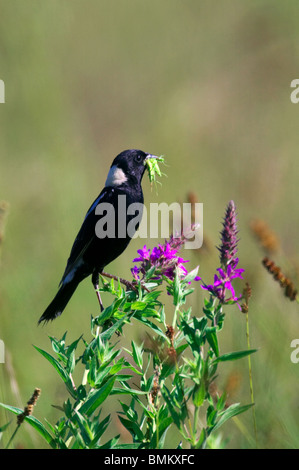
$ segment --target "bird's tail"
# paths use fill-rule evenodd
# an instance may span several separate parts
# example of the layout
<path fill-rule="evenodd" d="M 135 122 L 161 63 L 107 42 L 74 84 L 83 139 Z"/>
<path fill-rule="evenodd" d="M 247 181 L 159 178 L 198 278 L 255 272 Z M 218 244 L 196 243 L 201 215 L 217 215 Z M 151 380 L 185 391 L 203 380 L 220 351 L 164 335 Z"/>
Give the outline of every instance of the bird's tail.
<path fill-rule="evenodd" d="M 39 320 L 38 323 L 39 324 L 42 322 L 47 322 L 53 320 L 61 314 L 78 286 L 79 282 L 74 279 L 67 283 L 62 284 L 56 295 Z"/>

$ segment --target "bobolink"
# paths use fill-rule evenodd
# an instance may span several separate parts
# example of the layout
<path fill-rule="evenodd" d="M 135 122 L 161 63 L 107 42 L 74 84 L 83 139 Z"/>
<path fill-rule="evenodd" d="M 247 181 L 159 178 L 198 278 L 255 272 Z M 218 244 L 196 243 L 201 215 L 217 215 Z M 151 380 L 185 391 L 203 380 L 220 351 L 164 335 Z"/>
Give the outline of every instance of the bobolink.
<path fill-rule="evenodd" d="M 121 152 L 114 160 L 109 171 L 104 188 L 89 209 L 72 247 L 68 261 L 56 295 L 37 323 L 46 322 L 54 319 L 62 313 L 80 282 L 88 276 L 92 274 L 92 283 L 97 291 L 99 274 L 103 271 L 104 267 L 114 260 L 124 251 L 138 227 L 142 216 L 143 196 L 141 184 L 142 178 L 145 171 L 147 158 L 158 158 L 140 150 L 131 149 Z M 127 209 L 133 204 L 135 208 L 137 203 L 139 211 L 136 223 L 132 225 L 133 219 L 136 219 L 136 213 Z M 120 198 L 122 198 L 122 207 L 118 207 Z M 114 210 L 111 212 L 107 211 L 110 206 Z M 98 293 L 99 300 L 102 308 L 102 304 Z M 121 226 L 123 221 L 126 227 Z M 125 229 L 130 225 L 130 230 Z M 108 227 L 112 228 L 109 233 Z"/>

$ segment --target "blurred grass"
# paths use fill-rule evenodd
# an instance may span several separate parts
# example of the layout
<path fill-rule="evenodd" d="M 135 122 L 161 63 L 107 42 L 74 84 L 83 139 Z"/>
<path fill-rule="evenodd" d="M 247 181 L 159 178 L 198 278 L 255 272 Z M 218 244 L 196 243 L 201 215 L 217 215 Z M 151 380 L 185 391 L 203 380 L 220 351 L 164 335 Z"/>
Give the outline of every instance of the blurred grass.
<path fill-rule="evenodd" d="M 58 415 L 49 405 L 64 400 L 64 390 L 51 370 L 33 349 L 32 344 L 49 349 L 48 334 L 60 337 L 67 329 L 70 342 L 89 329 L 90 314 L 97 314 L 97 305 L 89 279 L 81 284 L 62 317 L 46 328 L 37 328 L 37 320 L 55 293 L 74 237 L 89 205 L 102 188 L 112 159 L 124 148 L 139 148 L 168 157 L 167 177 L 157 195 L 151 192 L 147 180 L 143 183 L 146 203 L 183 200 L 191 189 L 204 204 L 204 236 L 211 238 L 211 247 L 216 246 L 226 203 L 233 198 L 238 208 L 240 233 L 239 257 L 254 291 L 250 306 L 251 345 L 260 349 L 252 358 L 259 446 L 269 448 L 298 448 L 298 366 L 290 361 L 290 343 L 298 334 L 298 304 L 289 302 L 261 265 L 262 253 L 248 228 L 253 216 L 265 219 L 281 238 L 283 253 L 291 263 L 298 263 L 298 172 L 298 107 L 290 102 L 290 83 L 297 75 L 299 36 L 296 19 L 298 7 L 296 2 L 246 1 L 229 0 L 224 2 L 164 0 L 72 1 L 0 0 L 0 78 L 5 81 L 6 103 L 0 106 L 0 199 L 8 202 L 10 207 L 2 250 L 0 292 L 0 336 L 10 354 L 23 406 L 36 385 L 43 390 L 36 412 L 38 417 L 54 421 Z M 245 318 L 237 310 L 228 314 L 223 334 L 223 352 L 246 347 Z M 219 376 L 219 387 L 227 382 L 230 373 L 240 375 L 240 385 L 232 399 L 246 403 L 250 400 L 246 359 Z M 210 254 L 187 253 L 194 264 L 199 262 L 201 275 L 210 280 L 218 262 L 215 248 Z M 126 277 L 139 244 L 138 239 L 132 242 L 125 255 L 109 266 L 109 271 Z M 250 447 L 246 438 L 232 422 L 223 429 L 223 437 L 230 437 L 229 447 Z M 1 388 L 6 402 L 20 406 L 10 389 L 9 378 L 0 363 Z M 39 445 L 25 432 L 18 436 L 19 444 L 27 447 Z M 240 419 L 253 437 L 252 415 L 248 412 Z M 277 262 L 288 266 L 284 255 L 279 255 Z M 195 304 L 195 313 L 202 297 Z"/>

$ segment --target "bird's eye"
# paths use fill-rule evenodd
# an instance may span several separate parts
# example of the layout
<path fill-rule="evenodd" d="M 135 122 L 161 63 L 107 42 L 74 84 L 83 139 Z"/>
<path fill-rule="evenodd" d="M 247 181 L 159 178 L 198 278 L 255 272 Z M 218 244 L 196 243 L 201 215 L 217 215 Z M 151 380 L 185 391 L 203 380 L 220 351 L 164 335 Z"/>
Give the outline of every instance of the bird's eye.
<path fill-rule="evenodd" d="M 142 156 L 140 155 L 136 155 L 135 157 L 135 161 L 139 163 L 140 162 L 142 161 Z"/>

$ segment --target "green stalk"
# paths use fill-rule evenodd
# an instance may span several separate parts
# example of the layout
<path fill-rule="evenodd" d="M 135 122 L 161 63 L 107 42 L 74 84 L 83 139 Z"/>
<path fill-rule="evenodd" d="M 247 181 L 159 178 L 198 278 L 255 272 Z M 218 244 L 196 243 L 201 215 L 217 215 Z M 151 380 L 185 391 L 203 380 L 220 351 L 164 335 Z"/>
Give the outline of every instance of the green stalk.
<path fill-rule="evenodd" d="M 198 420 L 199 410 L 199 406 L 196 406 L 194 412 L 193 429 L 193 438 L 195 441 L 193 445 L 197 444 L 196 443 L 197 428 Z"/>
<path fill-rule="evenodd" d="M 176 325 L 177 315 L 177 314 L 179 310 L 179 305 L 178 305 L 174 307 L 176 308 L 175 309 L 173 319 L 172 326 L 174 329 Z"/>
<path fill-rule="evenodd" d="M 254 402 L 253 384 L 252 377 L 251 356 L 252 355 L 248 355 L 248 359 L 249 375 L 250 388 L 251 402 L 253 403 L 252 410 L 253 415 L 254 431 L 256 447 L 257 449 L 258 447 L 257 431 L 256 418 Z M 248 350 L 250 349 L 250 345 L 249 324 L 249 320 L 248 311 L 246 314 L 246 330 L 247 344 Z"/>
<path fill-rule="evenodd" d="M 20 424 L 17 424 L 17 425 L 13 433 L 6 446 L 5 449 L 8 449 L 17 432 L 20 426 Z"/>

